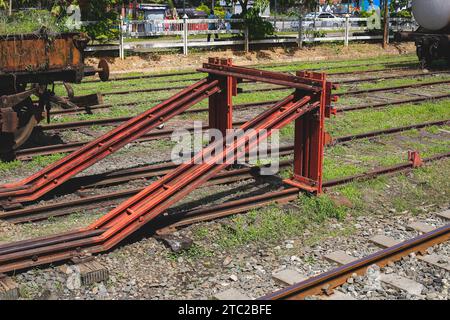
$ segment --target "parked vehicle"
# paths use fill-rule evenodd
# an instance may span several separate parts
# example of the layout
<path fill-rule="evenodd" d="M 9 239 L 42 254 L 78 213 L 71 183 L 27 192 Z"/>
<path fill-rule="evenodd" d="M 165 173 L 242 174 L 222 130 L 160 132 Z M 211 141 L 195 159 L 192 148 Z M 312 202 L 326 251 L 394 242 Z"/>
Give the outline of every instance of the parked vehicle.
<path fill-rule="evenodd" d="M 302 22 L 302 26 L 304 29 L 321 28 L 337 28 L 341 26 L 341 22 L 337 21 L 332 21 L 320 20 L 323 19 L 334 19 L 339 18 L 332 13 L 324 12 L 321 13 L 317 12 L 307 13 L 303 18 Z M 299 21 L 293 21 L 290 27 L 294 30 L 298 30 L 299 25 Z"/>

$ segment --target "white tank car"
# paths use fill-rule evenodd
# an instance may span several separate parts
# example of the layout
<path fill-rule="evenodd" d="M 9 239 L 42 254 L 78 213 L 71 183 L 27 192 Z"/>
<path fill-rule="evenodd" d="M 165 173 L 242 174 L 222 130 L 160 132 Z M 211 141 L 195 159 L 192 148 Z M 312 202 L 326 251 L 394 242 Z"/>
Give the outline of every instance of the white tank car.
<path fill-rule="evenodd" d="M 412 0 L 412 11 L 415 19 L 419 25 L 428 30 L 433 31 L 440 31 L 446 28 L 450 28 L 450 0 Z"/>

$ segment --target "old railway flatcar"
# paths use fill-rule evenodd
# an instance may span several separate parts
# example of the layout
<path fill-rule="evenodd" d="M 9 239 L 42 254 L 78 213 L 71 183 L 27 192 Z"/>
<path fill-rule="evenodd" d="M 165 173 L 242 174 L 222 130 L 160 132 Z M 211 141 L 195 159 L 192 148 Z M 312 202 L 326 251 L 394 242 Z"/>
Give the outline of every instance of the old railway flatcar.
<path fill-rule="evenodd" d="M 2 160 L 10 160 L 15 158 L 15 151 L 28 140 L 36 125 L 44 118 L 49 119 L 51 106 L 56 104 L 64 108 L 70 108 L 83 107 L 80 99 L 74 96 L 73 91 L 68 83 L 80 83 L 84 75 L 92 75 L 98 72 L 101 79 L 107 81 L 109 76 L 109 69 L 107 64 L 103 59 L 100 63 L 98 68 L 89 67 L 84 64 L 83 52 L 89 40 L 83 33 L 62 33 L 52 34 L 43 29 L 38 33 L 0 36 L 0 156 Z M 68 98 L 57 97 L 54 92 L 54 85 L 56 81 L 63 81 L 68 93 Z M 37 97 L 36 101 L 31 100 L 33 96 Z"/>

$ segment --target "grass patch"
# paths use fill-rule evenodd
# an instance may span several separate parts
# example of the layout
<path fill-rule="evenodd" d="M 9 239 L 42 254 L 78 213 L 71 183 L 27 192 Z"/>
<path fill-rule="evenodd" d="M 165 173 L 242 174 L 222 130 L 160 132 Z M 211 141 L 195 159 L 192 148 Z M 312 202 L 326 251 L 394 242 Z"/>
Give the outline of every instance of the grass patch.
<path fill-rule="evenodd" d="M 322 223 L 327 219 L 334 218 L 339 220 L 344 218 L 346 214 L 346 208 L 335 205 L 333 201 L 326 195 L 315 197 L 301 195 L 297 202 L 298 206 L 298 210 L 285 210 L 279 206 L 273 205 L 260 209 L 253 210 L 244 215 L 239 215 L 230 219 L 229 223 L 222 224 L 216 236 L 215 242 L 222 248 L 230 248 L 246 244 L 252 242 L 275 242 L 287 236 L 292 236 L 301 235 L 304 229 L 311 223 Z"/>

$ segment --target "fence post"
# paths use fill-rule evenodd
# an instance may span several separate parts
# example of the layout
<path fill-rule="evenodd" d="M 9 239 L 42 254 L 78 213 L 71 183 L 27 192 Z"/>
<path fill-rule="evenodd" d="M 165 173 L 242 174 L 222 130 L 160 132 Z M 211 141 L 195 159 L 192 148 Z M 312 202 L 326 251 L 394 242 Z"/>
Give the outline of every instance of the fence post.
<path fill-rule="evenodd" d="M 124 48 L 124 44 L 123 29 L 124 23 L 123 16 L 120 16 L 119 36 L 119 57 L 122 61 L 123 60 L 125 59 Z"/>
<path fill-rule="evenodd" d="M 187 56 L 188 54 L 188 19 L 187 15 L 184 15 L 183 18 L 183 54 Z"/>
<path fill-rule="evenodd" d="M 249 30 L 247 25 L 246 24 L 244 31 L 244 49 L 247 54 L 249 51 Z"/>
<path fill-rule="evenodd" d="M 344 42 L 344 46 L 347 47 L 348 47 L 349 43 L 349 35 L 350 27 L 349 18 L 349 14 L 345 15 L 345 29 Z"/>
<path fill-rule="evenodd" d="M 299 48 L 302 49 L 303 45 L 303 33 L 302 14 L 300 14 L 299 17 L 299 23 L 298 36 L 297 43 Z"/>

